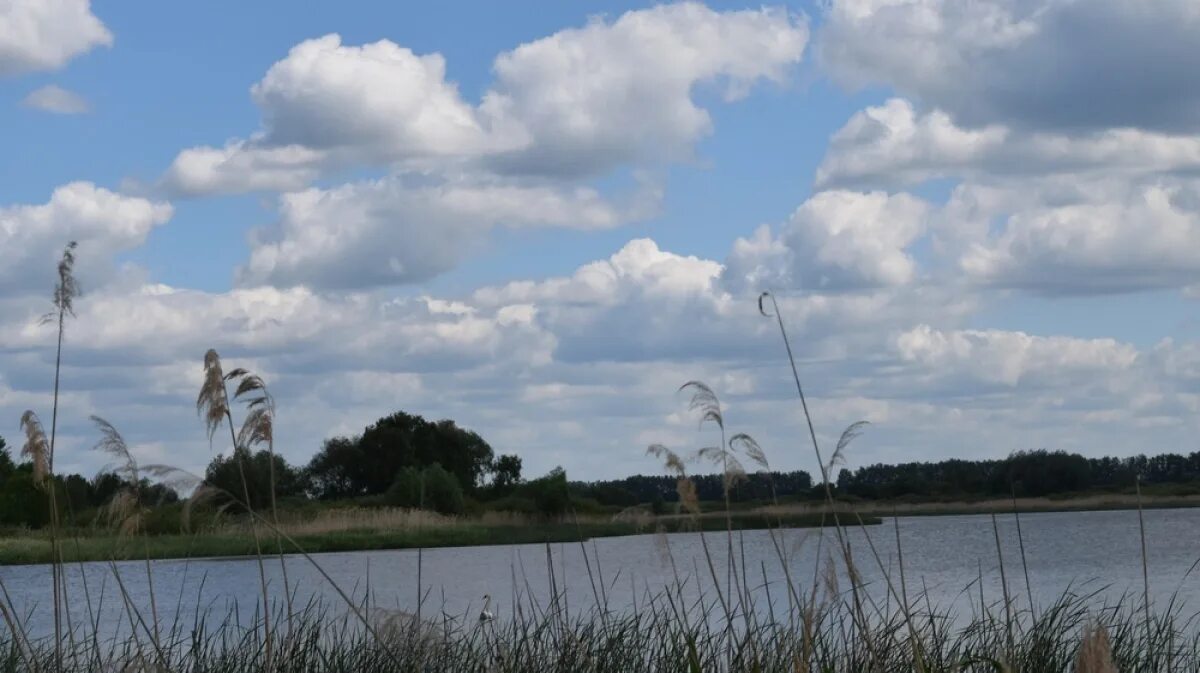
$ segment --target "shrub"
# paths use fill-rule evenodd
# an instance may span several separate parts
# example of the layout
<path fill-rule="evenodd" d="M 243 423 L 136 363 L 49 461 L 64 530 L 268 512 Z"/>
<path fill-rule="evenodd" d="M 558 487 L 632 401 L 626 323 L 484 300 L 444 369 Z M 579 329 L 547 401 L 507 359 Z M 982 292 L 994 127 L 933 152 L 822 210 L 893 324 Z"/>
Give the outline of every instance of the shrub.
<path fill-rule="evenodd" d="M 557 467 L 545 476 L 530 481 L 519 490 L 518 494 L 532 499 L 539 514 L 547 516 L 556 516 L 564 514 L 570 505 L 570 499 L 566 475 L 561 467 Z"/>
<path fill-rule="evenodd" d="M 429 509 L 445 514 L 459 514 L 463 512 L 465 502 L 462 488 L 455 476 L 436 463 L 420 471 L 412 467 L 408 467 L 399 471 L 385 496 L 385 504 L 402 507 Z"/>

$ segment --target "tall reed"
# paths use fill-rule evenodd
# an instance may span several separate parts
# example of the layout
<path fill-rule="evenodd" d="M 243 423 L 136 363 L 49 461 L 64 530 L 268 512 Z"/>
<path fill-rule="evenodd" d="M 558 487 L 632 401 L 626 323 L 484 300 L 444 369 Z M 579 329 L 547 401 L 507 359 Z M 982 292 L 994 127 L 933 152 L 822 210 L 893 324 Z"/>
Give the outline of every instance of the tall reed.
<path fill-rule="evenodd" d="M 227 424 L 230 435 L 233 458 L 238 468 L 244 499 L 242 503 L 249 513 L 254 514 L 244 464 L 246 450 L 240 445 L 236 432 L 227 385 L 229 380 L 239 380 L 247 374 L 246 370 L 236 369 L 228 374 L 224 373 L 219 355 L 214 348 L 206 352 L 204 359 L 204 379 L 196 403 L 197 412 L 205 422 L 210 440 L 221 426 Z M 272 638 L 270 626 L 270 606 L 266 574 L 257 524 L 252 527 L 260 580 L 263 604 L 264 634 L 266 657 L 270 662 L 272 653 Z"/>

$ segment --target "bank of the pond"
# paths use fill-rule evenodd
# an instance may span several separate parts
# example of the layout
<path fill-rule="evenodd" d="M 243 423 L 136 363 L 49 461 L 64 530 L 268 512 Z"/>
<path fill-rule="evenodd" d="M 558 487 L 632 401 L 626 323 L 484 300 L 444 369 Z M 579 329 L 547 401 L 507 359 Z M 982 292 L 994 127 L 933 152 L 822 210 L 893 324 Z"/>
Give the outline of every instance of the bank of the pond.
<path fill-rule="evenodd" d="M 865 516 L 880 517 L 903 516 L 946 516 L 1013 513 L 1038 513 L 1137 510 L 1139 506 L 1143 509 L 1183 509 L 1200 507 L 1200 495 L 1143 495 L 1140 499 L 1134 494 L 1106 493 L 1102 494 L 1070 494 L 1057 496 L 998 499 L 986 499 L 951 501 L 865 501 L 857 503 L 839 503 L 838 512 L 857 512 Z M 767 510 L 788 514 L 815 514 L 829 509 L 823 505 L 799 506 L 781 506 Z"/>
<path fill-rule="evenodd" d="M 298 548 L 310 553 L 469 546 L 555 543 L 576 542 L 593 538 L 633 535 L 658 532 L 723 531 L 727 528 L 726 517 L 708 515 L 696 520 L 686 517 L 664 517 L 636 521 L 581 521 L 577 523 L 553 523 L 488 525 L 461 521 L 452 525 L 399 529 L 358 529 L 291 535 L 294 545 L 284 540 L 283 553 L 296 553 Z M 126 537 L 69 532 L 61 542 L 64 562 L 86 561 L 254 556 L 257 552 L 254 536 L 248 531 Z M 43 531 L 28 535 L 0 538 L 0 565 L 48 563 L 53 559 L 50 539 Z M 731 517 L 734 530 L 751 530 L 771 527 L 806 528 L 832 524 L 832 518 L 817 514 L 770 515 L 747 513 Z M 276 537 L 265 527 L 261 529 L 260 540 L 264 554 L 279 553 Z M 870 525 L 881 523 L 878 517 L 866 517 L 863 522 Z"/>

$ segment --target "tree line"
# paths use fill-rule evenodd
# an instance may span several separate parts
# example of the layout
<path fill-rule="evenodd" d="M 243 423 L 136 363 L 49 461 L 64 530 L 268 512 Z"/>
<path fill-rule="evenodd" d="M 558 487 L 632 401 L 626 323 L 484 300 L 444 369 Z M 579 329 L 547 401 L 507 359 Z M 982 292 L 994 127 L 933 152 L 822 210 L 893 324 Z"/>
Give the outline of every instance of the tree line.
<path fill-rule="evenodd" d="M 603 506 L 629 507 L 641 504 L 672 503 L 678 501 L 677 477 L 664 475 L 636 475 L 620 479 L 589 482 L 572 482 L 569 489 L 576 498 L 593 500 Z M 805 471 L 750 473 L 730 484 L 730 501 L 735 503 L 754 502 L 769 502 L 776 498 L 791 499 L 809 496 L 813 490 L 813 482 L 810 474 Z M 700 501 L 724 501 L 724 476 L 717 474 L 691 476 Z"/>
<path fill-rule="evenodd" d="M 142 479 L 135 489 L 127 479 L 106 470 L 90 479 L 78 474 L 54 475 L 52 484 L 56 491 L 57 501 L 61 504 L 69 518 L 77 524 L 89 524 L 99 509 L 111 501 L 114 495 L 122 491 L 137 493 L 142 506 L 148 507 L 179 502 L 179 495 L 171 488 Z M 50 517 L 49 502 L 44 488 L 36 483 L 32 462 L 15 463 L 4 438 L 0 437 L 0 525 L 38 528 L 48 524 Z"/>
<path fill-rule="evenodd" d="M 1092 458 L 1062 451 L 1033 450 L 1016 452 L 1003 459 L 983 460 L 952 459 L 935 462 L 913 462 L 897 464 L 875 464 L 851 470 L 842 468 L 837 478 L 836 489 L 839 494 L 868 499 L 889 499 L 911 497 L 942 499 L 970 497 L 1038 497 L 1085 491 L 1122 489 L 1132 487 L 1137 479 L 1147 484 L 1182 484 L 1200 481 L 1200 451 L 1185 455 L 1166 453 L 1151 456 L 1139 455 L 1122 458 L 1110 457 Z"/>
<path fill-rule="evenodd" d="M 561 467 L 535 479 L 524 479 L 518 455 L 496 455 L 484 438 L 450 420 L 430 421 L 413 414 L 398 411 L 367 426 L 361 434 L 328 438 L 305 465 L 290 465 L 281 455 L 238 447 L 233 455 L 216 455 L 206 468 L 205 481 L 217 490 L 248 497 L 251 508 L 266 509 L 273 493 L 285 504 L 291 501 L 344 502 L 430 509 L 449 514 L 492 508 L 552 516 L 574 511 L 603 511 L 648 505 L 657 512 L 678 500 L 675 477 L 664 475 L 636 475 L 620 479 L 587 482 L 569 481 Z M 1002 459 L 936 461 L 870 465 L 840 471 L 832 487 L 837 497 L 865 499 L 943 499 L 1044 496 L 1088 491 L 1130 488 L 1138 477 L 1147 485 L 1200 483 L 1200 451 L 1185 455 L 1169 453 L 1147 456 L 1091 458 L 1062 451 L 1020 451 Z M 31 463 L 16 464 L 0 437 L 0 525 L 44 526 L 49 516 L 45 495 L 39 496 Z M 809 472 L 798 471 L 751 473 L 731 484 L 729 498 L 734 504 L 824 498 L 824 486 L 815 485 Z M 89 479 L 77 474 L 54 476 L 60 499 L 82 521 L 130 484 L 117 474 L 105 472 Z M 135 490 L 147 507 L 178 502 L 180 495 L 166 486 L 143 480 Z M 725 485 L 722 474 L 692 476 L 700 501 L 722 502 Z"/>

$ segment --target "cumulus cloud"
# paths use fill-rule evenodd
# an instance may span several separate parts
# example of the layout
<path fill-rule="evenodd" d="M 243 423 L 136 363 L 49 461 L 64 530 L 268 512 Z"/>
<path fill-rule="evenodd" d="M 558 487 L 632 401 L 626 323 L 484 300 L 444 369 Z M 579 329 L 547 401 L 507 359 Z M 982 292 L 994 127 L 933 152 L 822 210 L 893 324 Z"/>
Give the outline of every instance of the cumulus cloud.
<path fill-rule="evenodd" d="M 17 205 L 0 208 L 0 287 L 10 292 L 51 286 L 55 261 L 68 241 L 77 240 L 81 247 L 79 270 L 85 280 L 93 279 L 104 273 L 115 254 L 141 246 L 152 229 L 170 219 L 173 210 L 169 204 L 121 195 L 85 182 L 75 182 L 56 188 L 47 203 L 38 205 Z"/>
<path fill-rule="evenodd" d="M 83 114 L 90 111 L 90 106 L 86 99 L 79 95 L 55 85 L 46 85 L 33 91 L 21 100 L 24 106 L 56 114 L 68 115 Z"/>
<path fill-rule="evenodd" d="M 213 193 L 234 193 L 244 191 L 293 191 L 303 189 L 319 175 L 324 153 L 303 146 L 261 147 L 249 146 L 243 141 L 235 141 L 222 148 L 196 147 L 185 150 L 178 155 L 162 178 L 162 184 L 170 192 L 183 195 L 195 195 Z"/>
<path fill-rule="evenodd" d="M 283 286 L 305 284 L 325 288 L 355 288 L 423 281 L 454 266 L 480 243 L 492 226 L 557 226 L 584 229 L 610 228 L 644 213 L 645 204 L 636 200 L 626 210 L 611 204 L 590 188 L 574 189 L 500 182 L 454 181 L 429 185 L 411 185 L 403 178 L 395 177 L 346 185 L 326 190 L 313 188 L 280 196 L 280 220 L 276 226 L 260 231 L 253 240 L 250 260 L 239 273 L 242 284 L 272 283 Z"/>
<path fill-rule="evenodd" d="M 957 126 L 947 113 L 937 110 L 921 113 L 906 99 L 892 99 L 880 106 L 869 107 L 855 114 L 831 139 L 830 147 L 817 172 L 818 186 L 844 185 L 905 186 L 940 178 L 968 178 L 974 180 L 1048 175 L 1113 176 L 1133 177 L 1161 173 L 1191 173 L 1200 169 L 1200 135 L 1173 135 L 1130 128 L 1107 129 L 1071 135 L 1056 133 L 1016 131 L 998 123 L 974 129 Z"/>
<path fill-rule="evenodd" d="M 267 286 L 212 293 L 155 285 L 105 285 L 83 297 L 68 333 L 67 390 L 72 396 L 71 419 L 101 413 L 120 426 L 129 424 L 130 441 L 170 446 L 170 461 L 200 468 L 210 454 L 193 408 L 202 352 L 214 346 L 230 361 L 266 374 L 280 403 L 279 446 L 292 460 L 305 460 L 331 432 L 352 432 L 397 406 L 435 417 L 452 417 L 478 430 L 501 451 L 520 450 L 532 471 L 560 464 L 618 475 L 596 455 L 563 450 L 582 436 L 603 438 L 587 445 L 646 471 L 656 467 L 643 459 L 644 437 L 689 438 L 695 426 L 672 391 L 685 380 L 700 377 L 720 387 L 745 423 L 762 421 L 789 401 L 772 323 L 758 315 L 753 297 L 733 297 L 720 286 L 720 262 L 672 253 L 645 239 L 636 239 L 604 259 L 582 265 L 572 275 L 482 288 L 465 297 L 393 297 L 379 293 L 318 293 L 302 287 L 283 289 Z M 943 303 L 914 296 L 809 295 L 780 297 L 805 356 L 844 360 L 847 348 L 881 350 L 883 335 L 916 319 L 947 315 Z M 45 402 L 38 393 L 53 365 L 53 334 L 33 318 L 44 300 L 35 296 L 23 302 L 0 302 L 0 352 L 6 353 L 8 398 L 0 398 L 0 415 Z M 818 384 L 815 400 L 825 400 L 833 419 L 886 403 L 865 401 L 857 390 L 846 410 L 837 403 L 846 394 Z M 86 423 L 66 421 L 66 446 L 87 447 Z M 762 440 L 792 431 L 791 424 L 774 421 Z M 759 395 L 777 402 L 756 408 Z M 557 424 L 548 414 L 571 421 Z"/>
<path fill-rule="evenodd" d="M 221 148 L 197 147 L 180 152 L 164 177 L 164 185 L 178 193 L 196 194 L 294 188 L 312 179 L 318 168 L 351 164 L 425 166 L 467 160 L 479 170 L 558 176 L 597 175 L 632 162 L 683 159 L 694 141 L 711 130 L 711 118 L 693 99 L 693 89 L 708 82 L 723 87 L 727 99 L 741 97 L 758 80 L 782 81 L 789 65 L 799 62 L 809 35 L 804 21 L 779 9 L 718 13 L 699 4 L 685 3 L 628 12 L 610 24 L 596 19 L 583 28 L 566 30 L 499 55 L 495 63 L 496 81 L 477 106 L 465 101 L 447 75 L 441 54 L 420 55 L 387 40 L 361 46 L 344 46 L 337 34 L 300 42 L 250 90 L 264 118 L 262 131 Z"/>
<path fill-rule="evenodd" d="M 1021 288 L 1044 294 L 1093 294 L 1187 287 L 1200 269 L 1200 185 L 1193 181 L 1141 184 L 1116 184 L 1107 182 L 1051 196 L 1066 197 L 1056 203 L 1032 190 L 1023 193 L 1034 205 L 1024 205 L 1009 213 L 986 239 L 967 246 L 958 262 L 962 272 L 978 282 L 1006 287 Z M 1016 192 L 1008 192 L 1007 201 L 1020 198 Z"/>
<path fill-rule="evenodd" d="M 767 227 L 759 228 L 752 237 L 738 239 L 728 260 L 725 278 L 731 288 L 748 292 L 770 288 L 797 288 L 827 290 L 843 290 L 903 285 L 913 281 L 919 269 L 907 248 L 925 231 L 929 206 L 921 200 L 906 194 L 867 193 L 834 190 L 817 193 L 802 204 L 774 236 Z"/>
<path fill-rule="evenodd" d="M 62 460 L 69 469 L 92 469 L 86 414 L 108 416 L 135 443 L 159 447 L 166 462 L 200 469 L 213 455 L 193 409 L 204 350 L 215 346 L 231 366 L 248 366 L 266 375 L 279 404 L 278 447 L 292 461 L 305 461 L 332 433 L 352 433 L 395 408 L 456 420 L 480 432 L 499 452 L 519 451 L 533 474 L 562 463 L 572 475 L 615 476 L 657 468 L 642 455 L 647 441 L 668 441 L 683 451 L 703 443 L 674 388 L 696 377 L 714 384 L 725 400 L 730 426 L 754 432 L 779 467 L 812 467 L 787 448 L 802 429 L 775 325 L 759 315 L 753 296 L 731 293 L 722 282 L 722 263 L 672 252 L 648 239 L 635 239 L 610 255 L 560 277 L 522 280 L 448 297 L 397 297 L 381 292 L 321 293 L 302 287 L 256 287 L 208 293 L 158 285 L 105 284 L 81 299 L 68 333 Z M 821 438 L 831 440 L 846 423 L 866 417 L 888 429 L 855 446 L 851 462 L 896 459 L 920 441 L 925 457 L 961 452 L 956 441 L 968 427 L 982 436 L 972 447 L 980 455 L 999 455 L 1031 444 L 1114 452 L 1145 422 L 1165 441 L 1195 432 L 1180 415 L 1200 360 L 1191 344 L 1159 344 L 1147 354 L 1118 341 L 963 328 L 962 321 L 976 309 L 951 290 L 915 283 L 850 291 L 780 292 L 781 305 L 809 388 Z M 0 384 L 0 416 L 42 406 L 53 362 L 53 334 L 34 318 L 44 298 L 0 300 L 0 349 L 8 363 Z"/>
<path fill-rule="evenodd" d="M 975 386 L 982 384 L 1014 387 L 1031 381 L 1037 386 L 1062 385 L 1073 379 L 1095 379 L 1133 366 L 1139 356 L 1135 347 L 1110 339 L 1084 339 L 1056 336 L 1047 337 L 1030 335 L 1020 331 L 986 330 L 940 330 L 927 325 L 920 325 L 899 335 L 895 341 L 895 349 L 902 361 L 920 365 L 929 376 L 948 378 L 962 377 Z"/>
<path fill-rule="evenodd" d="M 9 0 L 0 6 L 0 76 L 62 68 L 71 59 L 96 47 L 112 45 L 113 36 L 104 25 L 91 11 L 89 0 Z"/>
<path fill-rule="evenodd" d="M 1081 3 L 1061 0 L 958 2 L 954 0 L 836 0 L 830 4 L 818 43 L 821 60 L 838 79 L 851 85 L 882 84 L 931 107 L 945 110 L 958 123 L 972 128 L 998 123 L 1025 129 L 1097 129 L 1125 127 L 1174 132 L 1200 131 L 1200 52 L 1194 48 L 1200 36 L 1200 10 L 1192 0 L 1166 0 L 1149 4 L 1138 0 L 1100 0 Z"/>
<path fill-rule="evenodd" d="M 682 3 L 629 12 L 610 24 L 598 19 L 583 28 L 565 30 L 500 55 L 494 64 L 498 82 L 485 96 L 480 110 L 496 131 L 520 140 L 518 149 L 499 153 L 491 163 L 499 169 L 544 174 L 595 174 L 628 162 L 686 158 L 694 141 L 711 131 L 711 118 L 692 98 L 696 86 L 711 83 L 723 86 L 726 100 L 740 98 L 759 80 L 783 82 L 788 67 L 800 61 L 809 37 L 805 22 L 783 10 L 717 12 L 697 3 Z"/>

